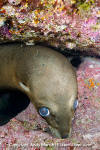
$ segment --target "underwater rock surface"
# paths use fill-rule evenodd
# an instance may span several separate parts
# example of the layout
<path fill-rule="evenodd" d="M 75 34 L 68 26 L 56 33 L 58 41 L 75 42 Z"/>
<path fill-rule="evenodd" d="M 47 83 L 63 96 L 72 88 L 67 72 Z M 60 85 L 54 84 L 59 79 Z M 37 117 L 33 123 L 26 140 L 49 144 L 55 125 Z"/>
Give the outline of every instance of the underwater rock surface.
<path fill-rule="evenodd" d="M 100 4 L 99 0 L 0 0 L 0 43 L 6 42 L 21 41 L 25 42 L 27 44 L 34 44 L 39 42 L 45 44 L 43 45 L 47 45 L 59 48 L 60 47 L 63 51 L 67 51 L 66 48 L 71 49 L 69 50 L 73 49 L 81 51 L 92 52 L 97 54 L 100 55 Z"/>
<path fill-rule="evenodd" d="M 78 93 L 79 105 L 75 113 L 75 117 L 73 121 L 72 128 L 72 133 L 70 138 L 66 139 L 57 139 L 51 136 L 43 131 L 48 125 L 47 124 L 37 113 L 35 109 L 31 103 L 28 107 L 28 108 L 13 119 L 7 124 L 1 127 L 0 128 L 0 150 L 4 149 L 2 148 L 7 148 L 11 150 L 15 149 L 22 150 L 28 150 L 26 149 L 35 150 L 75 150 L 81 150 L 89 150 L 93 149 L 95 150 L 100 148 L 100 60 L 95 58 L 85 58 L 84 62 L 80 65 L 77 71 L 78 89 Z"/>

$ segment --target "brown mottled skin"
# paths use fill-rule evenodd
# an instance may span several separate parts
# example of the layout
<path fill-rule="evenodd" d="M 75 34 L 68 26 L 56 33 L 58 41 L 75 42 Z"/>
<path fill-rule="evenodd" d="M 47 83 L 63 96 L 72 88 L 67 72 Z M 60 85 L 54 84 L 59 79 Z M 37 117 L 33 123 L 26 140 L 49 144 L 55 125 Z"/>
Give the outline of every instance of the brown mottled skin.
<path fill-rule="evenodd" d="M 77 86 L 76 75 L 74 70 L 72 66 L 69 62 L 66 57 L 59 53 L 49 48 L 40 46 L 29 46 L 17 44 L 11 44 L 7 45 L 0 45 L 0 85 L 1 89 L 4 88 L 12 88 L 17 89 L 22 91 L 27 95 L 38 111 L 40 107 L 44 106 L 49 108 L 50 112 L 50 116 L 46 117 L 44 117 L 48 124 L 49 124 L 52 134 L 56 136 L 57 137 L 62 138 L 70 134 L 71 125 L 72 121 L 72 118 L 74 114 L 73 105 L 75 99 L 77 99 Z M 21 83 L 26 86 L 28 90 L 24 89 L 19 83 Z"/>

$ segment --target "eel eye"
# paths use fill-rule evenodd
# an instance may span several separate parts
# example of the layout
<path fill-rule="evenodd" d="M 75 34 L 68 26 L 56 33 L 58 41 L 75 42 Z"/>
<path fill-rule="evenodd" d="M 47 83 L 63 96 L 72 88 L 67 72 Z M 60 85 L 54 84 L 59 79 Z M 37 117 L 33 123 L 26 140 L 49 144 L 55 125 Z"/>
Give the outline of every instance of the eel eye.
<path fill-rule="evenodd" d="M 78 105 L 78 100 L 75 100 L 73 106 L 73 108 L 75 111 Z"/>
<path fill-rule="evenodd" d="M 43 117 L 48 117 L 50 114 L 50 112 L 48 108 L 46 107 L 41 107 L 39 110 L 39 114 Z"/>

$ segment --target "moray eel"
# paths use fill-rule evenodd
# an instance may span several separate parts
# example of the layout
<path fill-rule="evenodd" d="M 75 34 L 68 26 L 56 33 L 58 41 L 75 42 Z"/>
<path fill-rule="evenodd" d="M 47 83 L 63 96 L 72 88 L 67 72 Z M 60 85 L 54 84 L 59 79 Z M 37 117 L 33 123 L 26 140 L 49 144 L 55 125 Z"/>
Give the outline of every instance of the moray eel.
<path fill-rule="evenodd" d="M 1 102 L 0 113 L 1 119 L 0 126 L 6 123 L 12 118 L 27 107 L 30 101 L 26 101 L 27 98 L 32 102 L 35 107 L 37 111 L 47 122 L 50 130 L 53 135 L 58 138 L 65 138 L 69 136 L 71 131 L 72 121 L 73 115 L 74 117 L 74 112 L 77 106 L 77 84 L 76 75 L 75 71 L 70 63 L 65 56 L 49 48 L 40 46 L 29 46 L 17 44 L 7 44 L 3 45 L 0 45 L 0 89 L 1 91 L 6 89 L 10 90 L 19 91 L 25 94 L 27 97 L 14 92 L 16 96 L 12 96 L 12 92 L 8 92 L 1 93 Z M 11 108 L 16 108 L 14 113 Z M 21 109 L 17 109 L 19 105 Z M 4 112 L 8 109 L 7 113 Z M 2 117 L 4 113 L 4 117 Z"/>

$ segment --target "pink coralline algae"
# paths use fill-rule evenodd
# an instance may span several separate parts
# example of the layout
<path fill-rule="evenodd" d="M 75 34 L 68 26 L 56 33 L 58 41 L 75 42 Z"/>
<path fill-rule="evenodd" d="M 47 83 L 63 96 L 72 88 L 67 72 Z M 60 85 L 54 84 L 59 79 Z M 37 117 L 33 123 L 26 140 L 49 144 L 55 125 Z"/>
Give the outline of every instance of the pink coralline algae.
<path fill-rule="evenodd" d="M 84 0 L 85 1 L 79 0 L 71 0 L 67 1 L 63 0 L 56 1 L 58 0 L 49 0 L 51 1 L 45 0 L 4 0 L 6 1 L 0 0 L 1 7 L 0 8 L 0 14 L 6 21 L 6 18 L 11 17 L 12 25 L 10 29 L 9 27 L 9 32 L 11 33 L 11 37 L 10 42 L 11 40 L 13 41 L 20 40 L 24 42 L 26 41 L 33 44 L 39 42 L 56 47 L 61 47 L 62 51 L 66 48 L 80 50 L 80 51 L 84 51 L 84 50 L 88 52 L 91 51 L 99 55 L 100 43 L 100 17 L 99 0 L 88 0 L 90 1 Z M 0 38 L 1 43 L 2 43 L 4 39 L 5 41 L 9 41 L 9 37 L 4 35 L 5 36 L 1 35 Z M 24 17 L 24 22 L 23 19 L 23 15 Z"/>
<path fill-rule="evenodd" d="M 9 38 L 10 41 L 11 38 L 11 33 L 10 33 L 8 28 L 6 27 L 8 26 L 2 26 L 4 27 L 0 27 L 0 34 L 4 36 L 5 37 Z"/>
<path fill-rule="evenodd" d="M 22 0 L 8 0 L 9 3 L 13 5 L 17 5 L 21 3 Z"/>
<path fill-rule="evenodd" d="M 64 150 L 75 150 L 73 149 L 80 150 L 91 150 L 91 149 L 95 150 L 100 148 L 100 63 L 99 59 L 93 58 L 85 58 L 83 63 L 80 66 L 77 71 L 78 91 L 78 95 L 79 105 L 75 113 L 75 116 L 72 125 L 72 132 L 71 137 L 63 140 L 54 138 L 50 135 L 44 132 L 44 129 L 48 126 L 46 122 L 38 115 L 32 104 L 29 105 L 28 108 L 13 119 L 6 125 L 0 127 L 0 144 L 1 142 L 0 148 L 5 147 L 11 150 L 15 149 L 28 150 L 26 149 L 34 150 L 38 149 L 43 150 L 51 149 Z"/>

